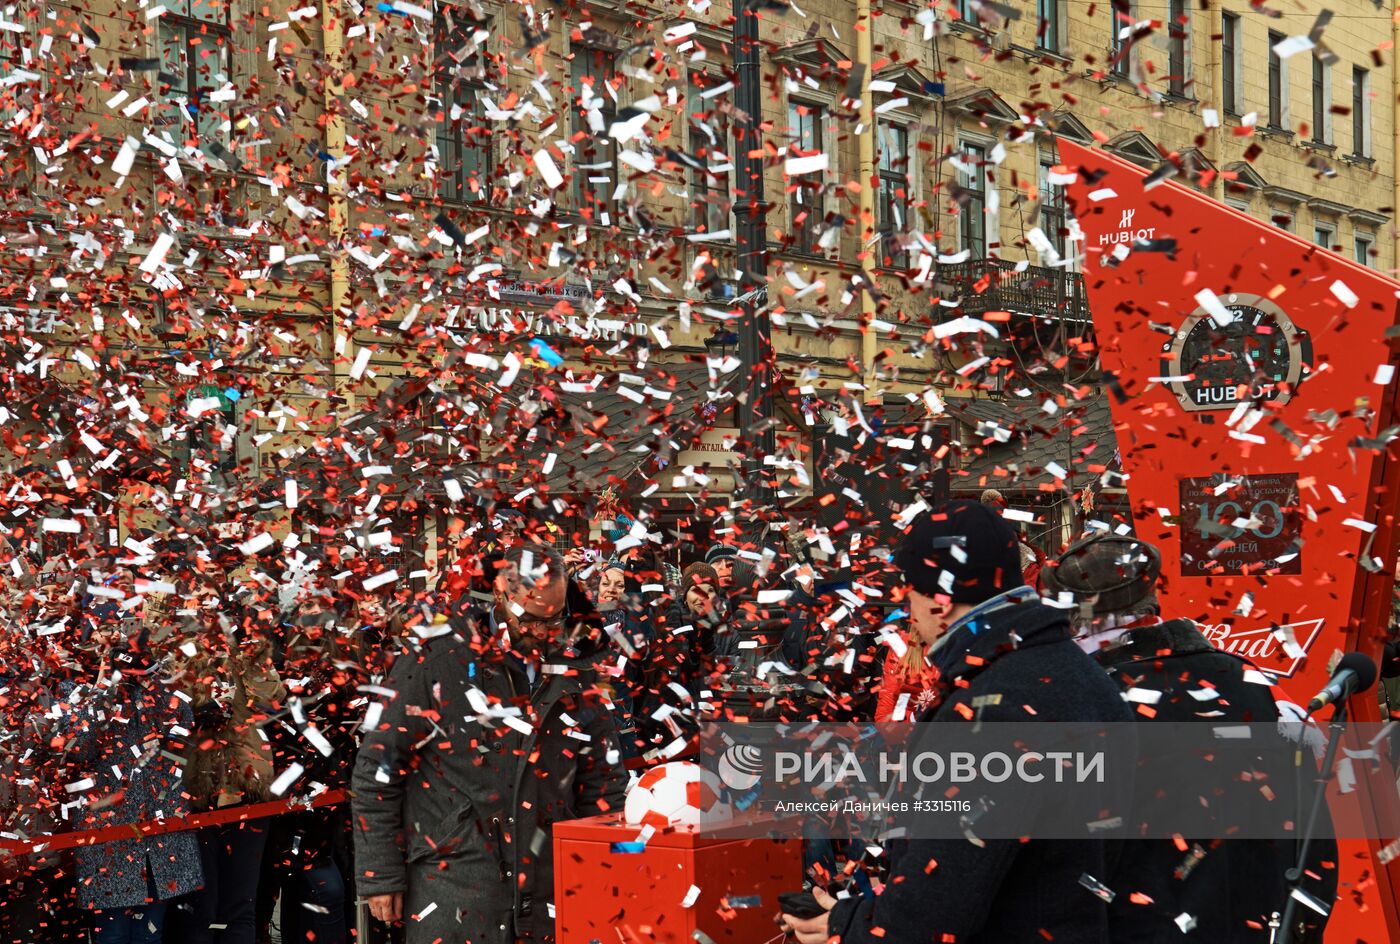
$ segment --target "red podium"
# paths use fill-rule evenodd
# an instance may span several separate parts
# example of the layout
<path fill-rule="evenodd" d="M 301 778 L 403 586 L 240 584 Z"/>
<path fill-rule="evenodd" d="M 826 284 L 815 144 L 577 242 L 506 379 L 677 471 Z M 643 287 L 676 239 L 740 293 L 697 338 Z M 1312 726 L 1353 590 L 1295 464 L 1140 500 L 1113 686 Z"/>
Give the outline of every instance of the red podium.
<path fill-rule="evenodd" d="M 718 944 L 760 944 L 777 936 L 778 893 L 802 888 L 801 844 L 794 820 L 740 819 L 714 827 L 678 827 L 657 832 L 643 845 L 637 841 L 640 827 L 623 823 L 620 812 L 586 819 L 555 823 L 553 832 L 556 879 L 555 899 L 556 939 L 559 944 L 589 944 L 593 942 L 639 944 L 704 944 L 706 936 Z M 754 838 L 759 829 L 771 834 L 764 838 Z"/>

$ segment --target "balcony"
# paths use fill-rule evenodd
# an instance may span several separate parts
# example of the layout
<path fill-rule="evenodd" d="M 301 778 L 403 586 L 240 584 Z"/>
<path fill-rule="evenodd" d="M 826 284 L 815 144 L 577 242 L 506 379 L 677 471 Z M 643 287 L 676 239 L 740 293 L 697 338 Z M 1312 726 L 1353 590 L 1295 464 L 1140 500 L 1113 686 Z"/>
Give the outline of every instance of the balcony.
<path fill-rule="evenodd" d="M 1082 323 L 1091 322 L 1082 274 L 1061 269 L 1036 266 L 1019 267 L 1020 263 L 997 259 L 975 259 L 964 262 L 940 266 L 937 280 L 948 288 L 947 298 L 961 297 L 961 314 L 978 315 L 993 311 L 1004 311 L 1040 319 L 1056 319 Z"/>

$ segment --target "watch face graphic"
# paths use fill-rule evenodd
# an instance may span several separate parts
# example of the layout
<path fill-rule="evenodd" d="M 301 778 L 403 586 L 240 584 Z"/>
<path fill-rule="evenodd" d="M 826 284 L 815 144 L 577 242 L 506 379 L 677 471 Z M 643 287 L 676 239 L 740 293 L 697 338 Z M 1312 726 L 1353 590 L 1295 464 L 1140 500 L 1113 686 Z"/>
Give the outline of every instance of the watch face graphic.
<path fill-rule="evenodd" d="M 1183 407 L 1189 411 L 1233 409 L 1241 401 L 1287 402 L 1300 382 L 1311 369 L 1312 347 L 1308 333 L 1294 325 L 1286 313 L 1271 301 L 1258 295 L 1228 294 L 1219 299 L 1232 319 L 1224 324 L 1202 307 L 1190 314 L 1163 348 L 1161 375 L 1174 378 L 1167 383 Z"/>

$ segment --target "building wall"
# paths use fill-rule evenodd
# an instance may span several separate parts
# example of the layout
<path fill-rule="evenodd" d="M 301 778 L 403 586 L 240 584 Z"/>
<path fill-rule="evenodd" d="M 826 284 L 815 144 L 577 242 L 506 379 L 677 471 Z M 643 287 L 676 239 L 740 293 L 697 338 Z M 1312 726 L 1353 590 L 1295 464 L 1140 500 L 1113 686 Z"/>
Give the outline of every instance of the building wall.
<path fill-rule="evenodd" d="M 644 320 L 666 331 L 652 363 L 702 355 L 704 340 L 733 306 L 704 300 L 692 276 L 702 252 L 732 276 L 734 241 L 693 240 L 693 173 L 663 150 L 698 151 L 703 137 L 688 115 L 686 72 L 700 69 L 721 82 L 732 77 L 727 4 L 590 4 L 583 15 L 481 2 L 477 83 L 510 119 L 488 120 L 490 165 L 481 202 L 443 205 L 427 163 L 442 110 L 432 99 L 432 24 L 416 16 L 368 9 L 337 20 L 290 2 L 254 6 L 241 0 L 219 10 L 228 30 L 206 33 L 207 49 L 226 43 L 229 97 L 219 103 L 234 170 L 215 169 L 177 134 L 166 143 L 181 159 L 147 146 L 124 176 L 112 172 L 126 141 L 160 133 L 149 121 L 161 105 L 160 72 L 139 61 L 161 58 L 160 18 L 128 6 L 19 3 L 13 16 L 24 28 L 10 66 L 42 77 L 11 86 L 6 167 L 32 181 L 16 199 L 17 218 L 52 222 L 45 260 L 6 248 L 3 262 L 32 276 L 12 284 L 13 303 L 50 306 L 78 330 L 63 345 L 89 337 L 84 311 L 107 310 L 101 334 L 127 347 L 197 365 L 236 364 L 256 394 L 245 420 L 265 462 L 324 428 L 325 402 L 336 394 L 354 405 L 405 373 L 431 373 L 457 342 L 425 339 L 421 327 L 442 324 L 450 309 L 492 306 L 486 281 L 493 275 L 586 282 L 598 295 L 595 317 Z M 1241 114 L 1207 129 L 1205 111 L 1221 108 L 1220 11 L 1164 1 L 1135 3 L 1135 20 L 1156 24 L 1128 56 L 1125 76 L 1111 74 L 1111 4 L 1057 3 L 1058 49 L 1041 49 L 1033 4 L 1012 22 L 958 22 L 943 3 L 933 20 L 922 7 L 886 0 L 873 18 L 874 78 L 896 88 L 873 93 L 882 118 L 909 131 L 907 218 L 927 248 L 954 259 L 970 213 L 958 207 L 958 167 L 948 156 L 966 142 L 987 148 L 988 256 L 1046 263 L 1027 241 L 1043 199 L 1038 164 L 1054 147 L 1049 127 L 1078 128 L 1149 165 L 1186 155 L 1180 179 L 1261 218 L 1287 219 L 1305 237 L 1322 225 L 1349 256 L 1358 236 L 1373 238 L 1374 266 L 1395 268 L 1393 62 L 1390 17 L 1366 0 L 1337 0 L 1323 39 L 1340 60 L 1331 67 L 1330 104 L 1349 109 L 1353 66 L 1370 70 L 1367 159 L 1353 159 L 1352 116 L 1331 113 L 1331 147 L 1312 146 L 1310 54 L 1285 60 L 1290 134 L 1265 131 L 1269 86 L 1267 31 L 1307 35 L 1314 15 L 1289 9 L 1272 19 L 1239 2 Z M 862 250 L 858 163 L 856 120 L 846 93 L 858 25 L 846 0 L 810 0 L 798 9 L 762 11 L 763 126 L 774 345 L 784 371 L 834 400 L 863 379 L 860 302 L 848 289 Z M 634 212 L 615 212 L 607 225 L 574 198 L 580 147 L 571 61 L 608 36 L 621 52 L 617 107 L 646 102 L 653 172 L 622 168 Z M 921 390 L 971 355 L 945 356 L 928 333 L 953 295 L 916 247 L 909 272 L 880 267 L 877 325 L 880 385 L 892 393 Z M 828 109 L 819 149 L 829 157 L 819 209 L 844 221 L 828 250 L 804 253 L 790 247 L 789 106 L 796 101 Z M 1169 44 L 1163 23 L 1178 6 L 1188 16 L 1184 93 L 1168 96 Z M 562 344 L 578 368 L 632 364 L 634 346 Z M 159 233 L 175 234 L 178 285 L 139 270 Z M 457 251 L 435 231 L 444 214 L 462 234 L 488 227 L 488 235 Z M 173 342 L 147 330 L 159 308 L 188 329 Z M 566 180 L 550 190 L 537 155 L 547 150 Z M 344 154 L 327 151 L 327 132 L 339 120 L 350 139 Z M 723 93 L 705 111 L 733 120 L 732 95 Z M 72 255 L 77 233 L 91 234 L 98 249 Z M 349 375 L 363 348 L 373 353 L 356 380 Z M 344 206 L 345 240 L 331 228 L 338 206 Z M 285 405 L 316 420 L 289 423 Z M 67 364 L 65 374 L 83 383 L 85 369 Z M 526 340 L 509 331 L 494 346 Z M 560 263 L 557 246 L 577 255 Z"/>

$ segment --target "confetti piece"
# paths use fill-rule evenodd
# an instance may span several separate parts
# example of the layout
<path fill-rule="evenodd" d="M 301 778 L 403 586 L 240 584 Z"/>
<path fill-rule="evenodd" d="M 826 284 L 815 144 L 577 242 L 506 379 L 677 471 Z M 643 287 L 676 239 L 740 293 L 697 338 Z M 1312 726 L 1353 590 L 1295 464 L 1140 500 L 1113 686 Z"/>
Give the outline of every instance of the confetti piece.
<path fill-rule="evenodd" d="M 391 569 L 384 572 L 365 579 L 362 583 L 363 588 L 367 591 L 371 591 L 383 586 L 393 583 L 399 579 L 398 570 Z"/>
<path fill-rule="evenodd" d="M 163 264 L 170 249 L 174 244 L 174 237 L 167 233 L 161 233 L 157 237 L 155 242 L 142 262 L 139 267 L 141 272 L 153 273 Z"/>
<path fill-rule="evenodd" d="M 239 545 L 240 552 L 245 555 L 251 556 L 269 548 L 276 542 L 269 532 L 260 532 Z"/>
<path fill-rule="evenodd" d="M 798 176 L 827 171 L 829 164 L 829 159 L 827 153 L 820 153 L 815 155 L 804 157 L 789 157 L 786 161 L 784 169 L 787 176 Z"/>
<path fill-rule="evenodd" d="M 276 777 L 270 786 L 270 792 L 275 796 L 283 796 L 291 787 L 305 772 L 303 766 L 297 763 L 292 763 L 289 767 Z"/>
<path fill-rule="evenodd" d="M 1274 54 L 1281 59 L 1287 59 L 1296 54 L 1314 49 L 1314 43 L 1312 39 L 1306 36 L 1289 36 L 1272 46 Z"/>
<path fill-rule="evenodd" d="M 1214 292 L 1207 288 L 1199 291 L 1193 296 L 1198 305 L 1205 309 L 1212 322 L 1218 327 L 1223 327 L 1234 322 L 1236 317 L 1219 299 Z"/>
<path fill-rule="evenodd" d="M 534 164 L 538 172 L 548 188 L 552 190 L 557 189 L 563 184 L 563 179 L 551 155 L 545 149 L 535 152 L 534 159 Z"/>

